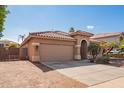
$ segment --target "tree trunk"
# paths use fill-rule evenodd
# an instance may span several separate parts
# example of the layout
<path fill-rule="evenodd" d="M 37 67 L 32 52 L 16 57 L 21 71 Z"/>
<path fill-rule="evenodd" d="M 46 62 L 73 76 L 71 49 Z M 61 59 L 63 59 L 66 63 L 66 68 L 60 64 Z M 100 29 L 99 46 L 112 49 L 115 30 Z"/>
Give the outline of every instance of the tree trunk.
<path fill-rule="evenodd" d="M 112 46 L 107 52 L 106 54 L 110 53 L 110 52 L 113 48 Z"/>

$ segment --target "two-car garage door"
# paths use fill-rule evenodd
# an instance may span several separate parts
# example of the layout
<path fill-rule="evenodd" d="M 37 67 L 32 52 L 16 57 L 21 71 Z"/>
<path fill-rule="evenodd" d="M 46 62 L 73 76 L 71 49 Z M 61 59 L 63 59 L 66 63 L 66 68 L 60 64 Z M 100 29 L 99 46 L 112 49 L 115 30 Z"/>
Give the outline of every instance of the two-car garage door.
<path fill-rule="evenodd" d="M 67 45 L 59 45 L 45 44 L 41 44 L 40 47 L 40 53 L 41 61 L 62 61 L 69 60 L 73 60 L 73 46 Z"/>

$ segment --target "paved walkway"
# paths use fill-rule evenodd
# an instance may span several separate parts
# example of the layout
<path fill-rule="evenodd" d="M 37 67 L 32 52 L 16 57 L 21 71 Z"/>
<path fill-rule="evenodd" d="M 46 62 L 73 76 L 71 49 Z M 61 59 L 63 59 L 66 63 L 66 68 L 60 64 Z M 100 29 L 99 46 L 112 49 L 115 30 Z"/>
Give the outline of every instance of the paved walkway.
<path fill-rule="evenodd" d="M 124 77 L 124 68 L 117 67 L 104 65 L 99 64 L 89 63 L 86 61 L 72 61 L 74 62 L 70 61 L 72 62 L 47 62 L 43 63 L 48 66 L 49 67 L 50 67 L 64 75 L 76 80 L 86 84 L 89 86 L 94 86 L 95 88 L 95 85 L 101 84 L 100 86 L 109 87 L 107 86 L 112 87 L 111 85 L 112 85 L 112 80 L 116 80 L 115 82 L 115 84 L 119 84 L 117 83 L 116 82 L 122 82 L 121 77 Z M 107 82 L 109 83 L 107 83 L 103 85 L 101 83 L 104 83 Z M 124 87 L 124 83 L 123 85 L 120 86 L 123 87 Z M 110 81 L 111 81 L 110 84 L 109 81 Z M 97 85 L 96 87 L 98 87 Z M 121 79 L 118 79 L 119 78 Z M 123 79 L 124 81 L 124 78 Z"/>

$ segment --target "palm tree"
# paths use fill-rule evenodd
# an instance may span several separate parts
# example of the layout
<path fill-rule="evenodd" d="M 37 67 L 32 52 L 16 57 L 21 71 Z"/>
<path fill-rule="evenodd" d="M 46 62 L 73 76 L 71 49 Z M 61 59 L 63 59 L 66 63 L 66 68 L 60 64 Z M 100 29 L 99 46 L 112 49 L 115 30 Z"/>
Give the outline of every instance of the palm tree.
<path fill-rule="evenodd" d="M 19 35 L 18 39 L 18 43 L 21 38 L 21 42 L 23 42 L 25 38 L 25 34 L 23 35 Z"/>
<path fill-rule="evenodd" d="M 92 61 L 94 61 L 99 53 L 100 51 L 100 46 L 99 45 L 95 43 L 91 43 L 88 48 L 89 53 L 92 55 Z"/>
<path fill-rule="evenodd" d="M 69 31 L 70 32 L 75 32 L 75 30 L 72 26 Z"/>

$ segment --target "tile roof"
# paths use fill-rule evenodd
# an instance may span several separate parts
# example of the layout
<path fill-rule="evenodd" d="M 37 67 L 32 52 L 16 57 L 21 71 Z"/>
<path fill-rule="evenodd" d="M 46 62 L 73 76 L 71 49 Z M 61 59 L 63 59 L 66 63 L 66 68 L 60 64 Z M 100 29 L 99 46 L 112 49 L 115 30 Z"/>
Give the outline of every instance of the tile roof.
<path fill-rule="evenodd" d="M 71 33 L 71 36 L 77 35 L 77 34 L 90 37 L 94 35 L 94 34 L 84 31 L 79 30 L 73 33 Z"/>
<path fill-rule="evenodd" d="M 117 32 L 113 33 L 105 33 L 97 34 L 90 38 L 95 38 L 93 39 L 98 38 L 102 38 L 106 37 L 115 36 L 119 35 L 124 34 L 123 32 Z"/>
<path fill-rule="evenodd" d="M 70 36 L 76 35 L 80 34 L 79 35 L 91 36 L 94 35 L 88 32 L 82 31 L 78 31 L 70 33 L 59 31 L 46 31 L 44 32 L 35 32 L 29 33 L 29 36 L 20 44 L 22 45 L 26 43 L 29 39 L 33 37 L 37 38 L 50 39 L 64 40 L 72 41 L 76 41 L 76 39 Z"/>
<path fill-rule="evenodd" d="M 90 42 L 92 42 L 96 43 L 100 42 L 100 41 L 90 38 L 90 40 L 89 38 Z"/>
<path fill-rule="evenodd" d="M 75 39 L 73 38 L 69 35 L 69 33 L 58 31 L 46 31 L 44 32 L 37 32 L 31 33 L 28 35 L 37 36 L 43 37 L 46 38 L 44 37 L 49 38 L 64 39 L 73 40 Z"/>

